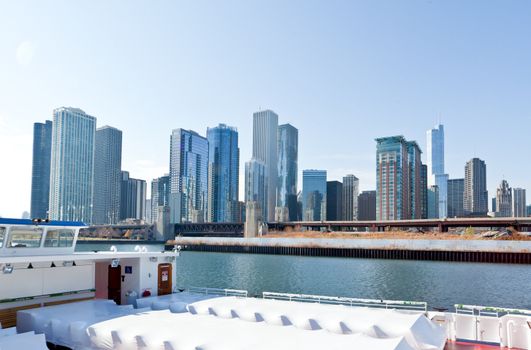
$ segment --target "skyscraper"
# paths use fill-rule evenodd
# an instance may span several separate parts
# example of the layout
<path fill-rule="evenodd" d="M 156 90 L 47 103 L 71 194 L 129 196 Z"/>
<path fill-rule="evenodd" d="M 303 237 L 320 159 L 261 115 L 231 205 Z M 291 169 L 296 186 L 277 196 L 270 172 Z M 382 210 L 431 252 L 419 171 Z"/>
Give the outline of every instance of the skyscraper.
<path fill-rule="evenodd" d="M 121 199 L 120 208 L 120 220 L 130 219 L 145 220 L 145 213 L 146 191 L 147 186 L 145 180 L 131 178 L 128 171 L 121 171 L 121 188 L 120 195 Z"/>
<path fill-rule="evenodd" d="M 439 124 L 434 128 L 427 131 L 427 155 L 428 177 L 428 186 L 436 185 L 438 188 L 439 198 L 439 202 L 438 206 L 439 210 L 439 218 L 447 217 L 447 188 L 448 176 L 445 172 L 444 167 L 444 126 Z"/>
<path fill-rule="evenodd" d="M 526 217 L 526 190 L 522 188 L 514 188 L 513 191 L 513 216 L 518 217 Z"/>
<path fill-rule="evenodd" d="M 163 176 L 152 180 L 151 185 L 151 219 L 154 224 L 158 221 L 159 207 L 169 207 L 170 197 L 170 176 L 167 174 Z"/>
<path fill-rule="evenodd" d="M 35 123 L 33 134 L 33 151 L 32 174 L 31 199 L 31 218 L 48 218 L 49 202 L 50 180 L 51 148 L 52 142 L 52 121 L 45 121 L 45 123 Z"/>
<path fill-rule="evenodd" d="M 253 158 L 245 164 L 245 201 L 247 205 L 250 202 L 256 202 L 253 205 L 254 208 L 258 207 L 262 216 L 262 208 L 267 207 L 267 193 L 268 185 L 266 167 L 262 161 Z"/>
<path fill-rule="evenodd" d="M 467 216 L 485 216 L 488 211 L 488 201 L 487 182 L 486 165 L 484 161 L 478 158 L 474 158 L 466 163 L 465 170 L 464 205 L 464 214 Z"/>
<path fill-rule="evenodd" d="M 413 219 L 422 219 L 423 201 L 424 191 L 422 187 L 424 182 L 422 174 L 421 149 L 415 141 L 406 141 L 407 146 L 409 173 L 410 217 Z"/>
<path fill-rule="evenodd" d="M 276 202 L 276 192 L 278 171 L 277 154 L 277 141 L 278 115 L 270 110 L 265 110 L 253 113 L 253 146 L 252 157 L 262 162 L 266 168 L 267 178 L 267 204 L 265 208 L 262 208 L 262 213 L 264 220 L 270 221 L 274 221 L 275 208 Z"/>
<path fill-rule="evenodd" d="M 207 129 L 207 136 L 209 147 L 209 155 L 208 172 L 209 176 L 208 183 L 208 221 L 213 222 L 235 222 L 239 216 L 238 212 L 239 192 L 239 158 L 238 135 L 236 128 L 231 127 L 221 124 L 219 126 Z"/>
<path fill-rule="evenodd" d="M 513 203 L 512 196 L 512 190 L 509 186 L 508 182 L 506 180 L 502 180 L 496 191 L 496 217 L 512 217 L 512 207 Z"/>
<path fill-rule="evenodd" d="M 201 136 L 194 131 L 181 129 L 175 129 L 172 133 L 170 140 L 170 223 L 193 222 L 203 222 L 206 216 L 208 192 L 208 154 L 209 150 L 207 138 Z"/>
<path fill-rule="evenodd" d="M 350 174 L 343 177 L 343 182 L 342 205 L 342 220 L 348 221 L 352 221 L 357 220 L 358 212 L 358 205 L 359 183 L 359 179 L 355 176 Z"/>
<path fill-rule="evenodd" d="M 303 220 L 308 221 L 320 221 L 326 219 L 327 183 L 327 172 L 324 170 L 303 170 L 303 185 L 302 200 Z"/>
<path fill-rule="evenodd" d="M 326 220 L 331 221 L 338 221 L 342 220 L 343 210 L 342 211 L 343 201 L 343 184 L 338 181 L 328 181 L 327 186 L 326 211 Z"/>
<path fill-rule="evenodd" d="M 119 221 L 120 213 L 121 168 L 122 146 L 122 132 L 114 127 L 104 126 L 96 130 L 95 139 L 94 178 L 93 222 L 93 224 L 115 224 Z"/>
<path fill-rule="evenodd" d="M 363 221 L 372 221 L 376 220 L 376 191 L 363 191 L 358 197 L 358 220 Z"/>
<path fill-rule="evenodd" d="M 394 136 L 376 139 L 377 145 L 377 152 L 376 156 L 377 174 L 376 182 L 377 186 L 376 209 L 376 216 L 377 220 L 401 220 L 410 218 L 410 185 L 407 142 L 403 136 Z"/>
<path fill-rule="evenodd" d="M 437 185 L 433 185 L 428 188 L 427 193 L 428 207 L 427 218 L 430 219 L 434 219 L 438 218 L 439 212 L 439 190 Z"/>
<path fill-rule="evenodd" d="M 278 161 L 278 181 L 276 197 L 276 204 L 277 208 L 286 208 L 289 220 L 292 221 L 297 221 L 297 188 L 298 166 L 298 130 L 290 124 L 283 124 L 278 127 L 277 139 Z"/>
<path fill-rule="evenodd" d="M 459 217 L 463 217 L 464 215 L 463 201 L 464 191 L 464 179 L 463 178 L 459 179 L 452 179 L 448 180 L 448 194 L 447 198 L 448 208 L 448 217 L 452 218 Z"/>
<path fill-rule="evenodd" d="M 96 118 L 88 115 L 80 109 L 68 107 L 62 107 L 54 110 L 54 115 L 52 133 L 52 148 L 50 182 L 49 216 L 52 220 L 73 221 L 81 221 L 91 224 L 92 218 L 93 183 L 94 167 L 94 149 Z"/>
<path fill-rule="evenodd" d="M 421 218 L 424 219 L 428 218 L 428 173 L 427 166 L 428 165 L 422 164 L 421 169 L 421 180 L 420 184 L 421 198 Z"/>

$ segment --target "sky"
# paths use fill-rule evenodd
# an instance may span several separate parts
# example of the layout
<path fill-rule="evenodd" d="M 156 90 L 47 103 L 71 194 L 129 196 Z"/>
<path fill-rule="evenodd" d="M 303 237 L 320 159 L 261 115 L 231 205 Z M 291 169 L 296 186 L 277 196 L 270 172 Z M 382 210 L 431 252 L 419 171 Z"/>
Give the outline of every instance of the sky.
<path fill-rule="evenodd" d="M 205 135 L 207 128 L 223 123 L 239 128 L 242 185 L 244 164 L 251 156 L 253 111 L 272 108 L 279 116 L 279 123 L 290 123 L 299 129 L 299 169 L 327 169 L 330 181 L 351 173 L 359 177 L 361 190 L 375 189 L 375 137 L 402 135 L 417 142 L 426 151 L 426 131 L 440 121 L 446 126 L 446 170 L 452 179 L 463 177 L 465 162 L 475 156 L 487 161 L 489 197 L 494 196 L 496 185 L 505 177 L 511 186 L 531 189 L 531 164 L 527 150 L 531 124 L 531 1 L 444 0 L 418 1 L 401 0 L 341 1 L 332 0 L 152 1 L 51 1 L 0 0 L 0 217 L 18 217 L 30 208 L 33 123 L 52 118 L 53 109 L 62 106 L 78 107 L 97 118 L 98 126 L 110 125 L 123 130 L 123 170 L 129 170 L 132 177 L 150 180 L 169 171 L 169 138 L 173 128 L 191 129 Z"/>

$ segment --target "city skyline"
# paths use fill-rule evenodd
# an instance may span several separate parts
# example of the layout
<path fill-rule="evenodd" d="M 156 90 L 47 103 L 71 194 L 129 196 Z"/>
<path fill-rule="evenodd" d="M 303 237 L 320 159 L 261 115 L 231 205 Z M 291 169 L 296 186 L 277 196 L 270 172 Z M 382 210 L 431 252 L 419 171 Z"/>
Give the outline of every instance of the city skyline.
<path fill-rule="evenodd" d="M 114 16 L 123 7 L 116 4 L 106 6 L 105 16 L 112 16 L 105 28 L 84 29 L 75 24 L 75 17 L 96 18 L 103 13 L 98 3 L 82 8 L 66 3 L 60 9 L 35 2 L 32 7 L 24 3 L 8 3 L 0 13 L 0 29 L 13 33 L 0 48 L 0 72 L 4 78 L 0 83 L 0 160 L 18 170 L 0 175 L 0 191 L 6 198 L 0 205 L 0 216 L 17 216 L 30 209 L 32 123 L 51 118 L 51 111 L 58 106 L 75 106 L 98 118 L 98 126 L 109 124 L 124 132 L 123 168 L 145 181 L 167 174 L 167 135 L 175 128 L 194 130 L 202 134 L 206 128 L 222 122 L 239 128 L 241 150 L 240 179 L 243 179 L 243 161 L 251 158 L 252 122 L 251 113 L 269 107 L 283 117 L 281 122 L 295 125 L 299 130 L 299 169 L 326 168 L 329 180 L 340 180 L 346 174 L 353 173 L 360 178 L 360 191 L 375 189 L 373 138 L 380 136 L 402 134 L 426 150 L 425 131 L 440 122 L 445 125 L 446 171 L 451 178 L 463 178 L 464 163 L 475 156 L 489 164 L 488 191 L 492 195 L 503 177 L 516 187 L 531 188 L 531 181 L 523 170 L 509 167 L 520 162 L 509 146 L 484 141 L 495 134 L 500 120 L 513 127 L 513 135 L 517 147 L 525 147 L 531 103 L 528 98 L 530 85 L 526 77 L 531 56 L 527 25 L 528 4 L 506 4 L 502 10 L 507 16 L 501 18 L 491 5 L 481 4 L 484 9 L 478 16 L 475 4 L 444 3 L 408 4 L 331 4 L 324 12 L 319 4 L 240 4 L 236 6 L 155 4 L 148 12 L 136 3 L 128 7 L 124 16 Z M 263 25 L 263 13 L 275 14 L 275 29 Z M 501 65 L 500 53 L 510 52 L 511 65 Z M 72 59 L 56 53 L 63 51 L 79 57 L 92 56 L 92 60 Z M 344 34 L 352 40 L 339 42 L 333 38 Z M 146 55 L 137 55 L 143 44 L 146 48 Z M 266 48 L 272 55 L 265 55 L 257 48 Z M 116 37 L 120 38 L 120 50 L 115 49 Z M 248 29 L 246 33 L 239 31 L 243 23 Z M 68 33 L 63 30 L 65 24 L 72 28 Z M 244 189 L 240 180 L 240 199 Z M 452 18 L 452 26 L 447 25 L 447 18 Z M 203 28 L 204 22 L 215 26 Z M 224 21 L 229 16 L 235 21 Z"/>

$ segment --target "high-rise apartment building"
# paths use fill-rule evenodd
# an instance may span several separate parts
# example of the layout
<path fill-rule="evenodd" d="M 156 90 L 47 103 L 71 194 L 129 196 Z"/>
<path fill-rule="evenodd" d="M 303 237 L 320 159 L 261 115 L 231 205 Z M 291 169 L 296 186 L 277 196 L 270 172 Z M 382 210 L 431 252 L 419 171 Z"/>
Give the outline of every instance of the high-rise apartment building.
<path fill-rule="evenodd" d="M 265 164 L 261 161 L 253 158 L 245 164 L 245 201 L 247 205 L 250 202 L 255 202 L 252 207 L 259 210 L 262 217 L 262 208 L 267 207 L 267 188 L 268 190 L 267 172 Z"/>
<path fill-rule="evenodd" d="M 267 204 L 265 208 L 262 208 L 262 215 L 265 221 L 274 221 L 276 201 L 276 193 L 278 172 L 277 149 L 278 115 L 270 110 L 266 110 L 253 113 L 253 144 L 252 157 L 262 162 L 266 168 L 267 179 Z"/>
<path fill-rule="evenodd" d="M 428 218 L 428 170 L 427 165 L 423 164 L 422 163 L 421 170 L 421 179 L 420 183 L 421 201 L 421 218 L 424 219 Z"/>
<path fill-rule="evenodd" d="M 327 185 L 327 172 L 324 170 L 303 170 L 302 206 L 303 218 L 304 221 L 321 221 L 326 219 Z"/>
<path fill-rule="evenodd" d="M 52 150 L 50 172 L 49 216 L 51 220 L 72 221 L 81 221 L 89 224 L 92 220 L 92 215 L 94 172 L 94 147 L 96 123 L 96 118 L 89 115 L 77 108 L 62 107 L 54 110 L 52 134 Z"/>
<path fill-rule="evenodd" d="M 298 130 L 290 124 L 283 124 L 278 127 L 277 137 L 278 165 L 278 182 L 276 191 L 276 204 L 277 208 L 286 208 L 280 210 L 287 210 L 287 215 L 290 221 L 297 221 L 297 188 L 298 166 Z"/>
<path fill-rule="evenodd" d="M 486 165 L 484 161 L 478 158 L 474 158 L 466 163 L 465 170 L 464 197 L 464 214 L 467 216 L 485 216 L 488 211 L 488 201 L 487 180 Z"/>
<path fill-rule="evenodd" d="M 376 191 L 362 191 L 358 197 L 358 221 L 372 221 L 376 220 Z"/>
<path fill-rule="evenodd" d="M 343 184 L 338 181 L 327 181 L 326 210 L 326 220 L 331 221 L 341 221 L 343 212 L 342 208 L 343 204 Z"/>
<path fill-rule="evenodd" d="M 30 214 L 31 218 L 48 218 L 49 202 L 50 180 L 51 148 L 52 142 L 52 121 L 46 121 L 43 123 L 35 123 L 33 134 L 33 151 L 32 174 L 31 197 L 31 207 Z"/>
<path fill-rule="evenodd" d="M 170 198 L 170 176 L 167 174 L 163 176 L 152 180 L 151 185 L 151 208 L 148 209 L 151 210 L 151 219 L 152 223 L 158 223 L 159 207 L 163 207 L 169 208 Z M 162 212 L 166 212 L 163 209 Z"/>
<path fill-rule="evenodd" d="M 447 188 L 448 176 L 445 172 L 444 165 L 444 126 L 439 124 L 434 128 L 427 131 L 427 156 L 428 178 L 428 186 L 436 185 L 438 187 L 439 199 L 438 207 L 439 209 L 439 218 L 444 218 L 448 216 L 447 211 Z"/>
<path fill-rule="evenodd" d="M 355 176 L 351 174 L 344 176 L 343 178 L 342 209 L 342 220 L 349 221 L 353 221 L 358 219 L 358 206 L 359 184 L 359 179 Z"/>
<path fill-rule="evenodd" d="M 208 155 L 209 151 L 208 140 L 191 130 L 175 129 L 172 133 L 170 141 L 170 223 L 193 222 L 204 222 L 207 208 L 208 190 Z"/>
<path fill-rule="evenodd" d="M 502 180 L 496 191 L 496 217 L 512 217 L 512 207 L 513 203 L 512 196 L 512 190 L 506 180 Z"/>
<path fill-rule="evenodd" d="M 209 148 L 208 177 L 208 222 L 235 222 L 240 215 L 236 212 L 240 209 L 238 205 L 239 199 L 239 160 L 238 133 L 236 128 L 228 126 L 224 124 L 220 124 L 219 126 L 207 129 L 207 137 Z"/>
<path fill-rule="evenodd" d="M 513 191 L 513 216 L 516 217 L 525 217 L 527 216 L 526 209 L 526 190 L 522 188 L 514 188 Z"/>
<path fill-rule="evenodd" d="M 145 220 L 145 212 L 146 192 L 147 186 L 145 180 L 131 178 L 128 171 L 122 171 L 121 173 L 120 210 L 120 220 L 132 219 L 141 220 Z"/>
<path fill-rule="evenodd" d="M 463 178 L 459 179 L 452 179 L 448 180 L 447 187 L 447 198 L 448 208 L 447 210 L 449 218 L 456 218 L 463 217 L 464 215 L 463 199 L 464 195 L 464 179 Z"/>
<path fill-rule="evenodd" d="M 94 178 L 93 224 L 116 224 L 120 218 L 120 201 L 121 179 L 122 139 L 122 131 L 110 126 L 104 126 L 96 130 L 95 137 Z"/>
<path fill-rule="evenodd" d="M 406 141 L 407 147 L 409 172 L 410 215 L 411 219 L 422 219 L 424 189 L 422 187 L 424 183 L 423 178 L 423 174 L 421 158 L 422 151 L 415 141 Z"/>

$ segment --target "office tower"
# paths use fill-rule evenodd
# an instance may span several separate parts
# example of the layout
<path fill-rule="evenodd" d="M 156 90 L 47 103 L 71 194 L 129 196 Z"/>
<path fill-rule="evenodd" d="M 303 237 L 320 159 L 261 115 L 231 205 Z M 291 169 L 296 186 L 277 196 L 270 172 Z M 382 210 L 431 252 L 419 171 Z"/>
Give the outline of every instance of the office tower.
<path fill-rule="evenodd" d="M 447 217 L 447 188 L 448 176 L 445 172 L 444 165 L 444 126 L 439 124 L 434 128 L 427 131 L 427 155 L 428 177 L 428 186 L 436 185 L 438 188 L 439 198 L 439 202 L 438 206 L 439 210 L 438 218 L 443 218 Z"/>
<path fill-rule="evenodd" d="M 496 197 L 492 197 L 494 198 L 491 198 L 491 208 L 492 213 L 495 213 L 497 211 L 496 202 Z"/>
<path fill-rule="evenodd" d="M 516 217 L 525 217 L 526 215 L 526 190 L 522 188 L 514 188 L 513 191 L 513 216 Z"/>
<path fill-rule="evenodd" d="M 114 127 L 104 126 L 96 130 L 95 139 L 94 178 L 93 224 L 115 224 L 119 221 L 120 213 L 121 166 L 122 150 L 122 132 Z"/>
<path fill-rule="evenodd" d="M 268 186 L 266 166 L 262 161 L 253 158 L 245 164 L 245 199 L 246 205 L 250 202 L 256 202 L 253 206 L 253 210 L 259 207 L 260 209 L 260 213 L 262 213 L 262 208 L 267 207 L 267 193 Z"/>
<path fill-rule="evenodd" d="M 298 130 L 290 124 L 283 124 L 278 127 L 277 138 L 278 162 L 278 181 L 276 197 L 276 204 L 277 208 L 286 208 L 289 221 L 297 221 L 297 188 L 298 166 Z"/>
<path fill-rule="evenodd" d="M 428 170 L 427 165 L 423 164 L 422 163 L 421 170 L 421 180 L 420 184 L 421 204 L 421 218 L 425 220 L 428 216 Z"/>
<path fill-rule="evenodd" d="M 512 213 L 512 190 L 509 186 L 508 182 L 506 180 L 502 180 L 496 191 L 496 217 L 509 217 L 513 216 Z"/>
<path fill-rule="evenodd" d="M 464 205 L 464 214 L 467 216 L 485 216 L 488 211 L 488 201 L 487 182 L 486 165 L 484 161 L 478 158 L 474 158 L 466 163 L 465 170 Z"/>
<path fill-rule="evenodd" d="M 237 214 L 239 197 L 239 158 L 238 135 L 236 128 L 228 126 L 224 124 L 220 124 L 219 126 L 207 129 L 207 137 L 209 148 L 208 177 L 208 222 L 235 222 L 239 215 Z"/>
<path fill-rule="evenodd" d="M 327 183 L 327 172 L 324 170 L 303 170 L 303 182 L 302 205 L 303 221 L 321 221 L 326 219 Z"/>
<path fill-rule="evenodd" d="M 266 168 L 267 192 L 267 205 L 262 210 L 262 215 L 265 221 L 274 221 L 275 208 L 276 202 L 276 192 L 278 171 L 277 154 L 277 141 L 278 115 L 270 110 L 266 110 L 257 112 L 253 114 L 253 144 L 252 157 L 262 162 Z"/>
<path fill-rule="evenodd" d="M 377 186 L 376 215 L 378 221 L 387 220 L 401 220 L 410 218 L 410 186 L 407 142 L 403 136 L 395 136 L 376 139 L 377 145 L 377 152 L 376 156 L 377 166 L 377 177 L 376 182 Z"/>
<path fill-rule="evenodd" d="M 145 206 L 147 185 L 145 180 L 131 178 L 128 171 L 121 171 L 120 214 L 120 220 L 132 219 L 145 220 Z"/>
<path fill-rule="evenodd" d="M 342 205 L 342 210 L 341 219 L 347 221 L 352 221 L 357 220 L 357 210 L 358 212 L 357 203 L 357 199 L 359 192 L 359 180 L 355 175 L 350 174 L 343 177 L 343 182 Z"/>
<path fill-rule="evenodd" d="M 209 150 L 207 138 L 201 136 L 194 131 L 181 129 L 175 129 L 172 133 L 170 141 L 170 223 L 193 222 L 204 222 L 207 208 L 208 188 L 208 154 Z"/>
<path fill-rule="evenodd" d="M 169 207 L 170 199 L 170 176 L 167 174 L 163 176 L 152 180 L 151 185 L 151 219 L 154 224 L 158 222 L 159 207 Z"/>
<path fill-rule="evenodd" d="M 427 192 L 428 206 L 428 219 L 437 219 L 439 216 L 439 210 L 438 205 L 439 207 L 439 195 L 438 186 L 434 185 L 433 185 L 428 188 Z"/>
<path fill-rule="evenodd" d="M 342 208 L 343 204 L 343 184 L 338 181 L 327 181 L 326 200 L 326 220 L 331 221 L 341 221 L 342 219 L 343 212 Z"/>
<path fill-rule="evenodd" d="M 372 221 L 376 220 L 376 191 L 363 191 L 358 197 L 358 221 Z"/>
<path fill-rule="evenodd" d="M 408 162 L 409 170 L 409 182 L 410 204 L 410 217 L 413 219 L 422 219 L 422 214 L 423 204 L 422 202 L 424 193 L 423 189 L 421 153 L 423 152 L 415 141 L 407 141 Z"/>
<path fill-rule="evenodd" d="M 144 210 L 145 210 L 144 214 L 145 220 L 147 223 L 153 224 L 152 212 L 151 210 L 152 208 L 151 199 L 146 199 L 145 202 Z"/>
<path fill-rule="evenodd" d="M 88 224 L 92 222 L 92 216 L 94 161 L 94 149 L 96 118 L 88 115 L 80 109 L 68 107 L 62 107 L 54 110 L 52 134 L 52 149 L 50 173 L 50 185 L 49 216 L 51 220 L 72 221 L 81 221 Z"/>
<path fill-rule="evenodd" d="M 526 208 L 526 217 L 527 217 L 531 216 L 531 205 L 527 205 Z"/>
<path fill-rule="evenodd" d="M 32 174 L 31 197 L 31 205 L 30 214 L 31 218 L 48 218 L 49 202 L 50 180 L 51 148 L 52 142 L 52 121 L 46 121 L 43 123 L 35 123 L 33 133 L 33 151 Z"/>
<path fill-rule="evenodd" d="M 462 217 L 464 216 L 463 200 L 464 192 L 464 179 L 462 178 L 460 179 L 452 179 L 448 180 L 447 186 L 448 192 L 447 190 L 448 216 L 449 218 Z"/>

